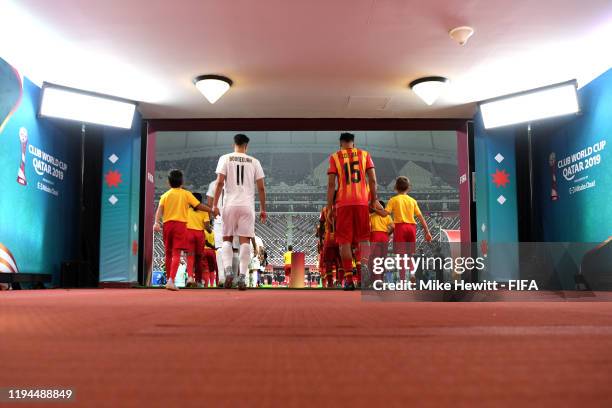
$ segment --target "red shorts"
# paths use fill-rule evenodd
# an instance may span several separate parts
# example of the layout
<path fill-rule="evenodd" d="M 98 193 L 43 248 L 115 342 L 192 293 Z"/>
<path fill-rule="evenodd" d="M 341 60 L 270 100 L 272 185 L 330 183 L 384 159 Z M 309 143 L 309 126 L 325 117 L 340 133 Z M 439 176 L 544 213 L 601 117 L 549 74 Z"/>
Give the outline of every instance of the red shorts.
<path fill-rule="evenodd" d="M 415 248 L 416 236 L 416 224 L 408 223 L 396 223 L 394 231 L 394 248 L 395 252 L 403 254 L 408 253 L 413 253 Z"/>
<path fill-rule="evenodd" d="M 369 240 L 370 232 L 369 209 L 368 205 L 349 205 L 336 208 L 336 226 L 335 237 L 336 241 L 339 245 L 357 243 L 367 241 Z"/>
<path fill-rule="evenodd" d="M 381 231 L 372 231 L 370 235 L 370 242 L 388 243 L 389 241 L 389 236 L 387 232 Z"/>
<path fill-rule="evenodd" d="M 208 264 L 208 268 L 210 272 L 215 271 L 217 271 L 216 252 L 216 251 L 210 248 L 205 248 L 203 252 L 204 259 Z"/>
<path fill-rule="evenodd" d="M 187 249 L 186 240 L 187 230 L 186 226 L 186 222 L 174 221 L 166 221 L 163 226 L 163 239 L 165 248 L 167 252 L 178 249 Z"/>
<path fill-rule="evenodd" d="M 186 246 L 188 251 L 188 255 L 202 256 L 204 251 L 204 234 L 202 230 L 187 229 L 187 233 L 186 235 L 187 239 Z"/>
<path fill-rule="evenodd" d="M 284 265 L 284 272 L 286 276 L 290 276 L 291 274 L 291 265 Z"/>
<path fill-rule="evenodd" d="M 339 247 L 336 245 L 332 245 L 328 246 L 325 246 L 323 252 L 323 260 L 326 264 L 335 263 L 340 263 L 340 258 Z"/>

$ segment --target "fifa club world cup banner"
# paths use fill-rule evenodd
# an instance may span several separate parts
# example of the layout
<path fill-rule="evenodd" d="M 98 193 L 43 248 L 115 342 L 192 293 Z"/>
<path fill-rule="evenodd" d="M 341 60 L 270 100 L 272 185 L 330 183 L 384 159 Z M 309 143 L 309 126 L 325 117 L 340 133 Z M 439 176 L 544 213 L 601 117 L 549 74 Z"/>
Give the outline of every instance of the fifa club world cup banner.
<path fill-rule="evenodd" d="M 612 207 L 610 203 L 612 195 L 612 82 L 612 70 L 610 70 L 578 91 L 581 108 L 581 114 L 564 122 L 555 130 L 547 134 L 534 129 L 536 179 L 542 216 L 542 225 L 545 241 L 584 242 L 599 243 L 612 236 Z"/>
<path fill-rule="evenodd" d="M 58 278 L 60 263 L 72 257 L 71 246 L 75 246 L 73 232 L 78 220 L 76 188 L 78 183 L 79 141 L 61 132 L 50 121 L 37 118 L 41 90 L 6 62 L 0 58 L 0 272 L 9 273 L 27 272 L 32 273 L 52 273 Z"/>

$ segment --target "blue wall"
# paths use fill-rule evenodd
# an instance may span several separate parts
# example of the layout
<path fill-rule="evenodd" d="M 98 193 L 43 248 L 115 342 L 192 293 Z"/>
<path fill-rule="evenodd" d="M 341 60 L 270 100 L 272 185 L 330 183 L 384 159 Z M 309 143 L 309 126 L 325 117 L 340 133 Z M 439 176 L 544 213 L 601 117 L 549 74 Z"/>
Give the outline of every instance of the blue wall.
<path fill-rule="evenodd" d="M 485 130 L 479 112 L 474 119 L 475 144 L 476 198 L 476 209 L 478 252 L 480 257 L 486 254 L 486 272 L 480 276 L 484 279 L 493 279 L 502 280 L 513 279 L 518 276 L 518 250 L 516 244 L 518 240 L 516 174 L 515 161 L 515 134 L 514 129 L 505 129 Z M 507 175 L 507 183 L 494 182 L 493 174 Z"/>
<path fill-rule="evenodd" d="M 534 180 L 540 214 L 542 237 L 544 241 L 560 242 L 601 242 L 612 236 L 612 68 L 579 91 L 581 114 L 565 121 L 554 129 L 533 126 L 534 156 Z M 557 180 L 558 200 L 551 200 L 552 174 L 549 159 L 552 152 L 556 155 L 557 162 L 554 167 Z M 580 158 L 572 155 L 585 150 L 591 155 Z M 570 174 L 571 170 L 578 168 L 577 172 Z"/>
<path fill-rule="evenodd" d="M 139 225 L 140 191 L 141 116 L 136 113 L 132 130 L 104 129 L 104 161 L 102 175 L 101 218 L 100 259 L 100 282 L 136 282 L 138 278 Z"/>
<path fill-rule="evenodd" d="M 76 235 L 79 221 L 78 212 L 78 197 L 80 174 L 80 140 L 78 135 L 64 133 L 49 120 L 37 118 L 41 90 L 26 78 L 21 79 L 4 60 L 0 59 L 0 105 L 2 109 L 0 123 L 5 125 L 0 130 L 0 243 L 3 247 L 1 256 L 6 257 L 9 252 L 16 262 L 19 273 L 52 273 L 55 285 L 59 283 L 60 262 L 75 258 L 77 242 Z M 18 183 L 17 179 L 22 157 L 22 145 L 19 133 L 27 135 L 25 159 L 25 185 Z M 20 101 L 15 97 L 18 90 L 22 93 Z M 16 106 L 13 115 L 7 105 Z"/>

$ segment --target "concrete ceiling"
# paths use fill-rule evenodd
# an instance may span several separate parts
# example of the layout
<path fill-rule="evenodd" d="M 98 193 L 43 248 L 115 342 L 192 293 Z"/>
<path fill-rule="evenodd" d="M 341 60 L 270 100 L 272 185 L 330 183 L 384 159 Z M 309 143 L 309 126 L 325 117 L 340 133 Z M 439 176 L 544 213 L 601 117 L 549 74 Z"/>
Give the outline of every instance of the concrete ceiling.
<path fill-rule="evenodd" d="M 52 0 L 0 0 L 0 55 L 38 83 L 44 80 L 142 101 L 141 110 L 146 118 L 302 117 L 443 118 L 471 117 L 476 100 L 575 78 L 583 85 L 612 66 L 612 2 L 608 0 L 463 0 L 303 0 Z M 433 106 L 428 107 L 406 87 L 411 80 L 425 75 L 441 75 L 452 79 L 450 90 Z M 223 74 L 233 79 L 234 87 L 214 105 L 209 104 L 191 83 L 194 76 L 207 73 Z M 477 32 L 464 48 L 449 39 L 447 30 L 459 25 L 472 25 Z"/>

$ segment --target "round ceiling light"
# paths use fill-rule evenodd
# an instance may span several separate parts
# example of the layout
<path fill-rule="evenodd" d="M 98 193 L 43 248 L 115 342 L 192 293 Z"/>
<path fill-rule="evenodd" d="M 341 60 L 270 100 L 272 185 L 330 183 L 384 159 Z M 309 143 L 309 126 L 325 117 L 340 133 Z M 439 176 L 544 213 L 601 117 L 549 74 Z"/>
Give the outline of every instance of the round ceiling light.
<path fill-rule="evenodd" d="M 409 86 L 427 105 L 431 106 L 440 96 L 446 88 L 449 82 L 448 78 L 437 76 L 430 76 L 417 79 L 411 82 Z"/>
<path fill-rule="evenodd" d="M 451 29 L 449 32 L 449 36 L 461 46 L 465 45 L 469 39 L 474 33 L 474 28 L 467 26 L 461 26 Z"/>
<path fill-rule="evenodd" d="M 193 80 L 196 87 L 212 105 L 225 94 L 233 84 L 232 80 L 226 77 L 218 75 L 200 75 Z"/>

